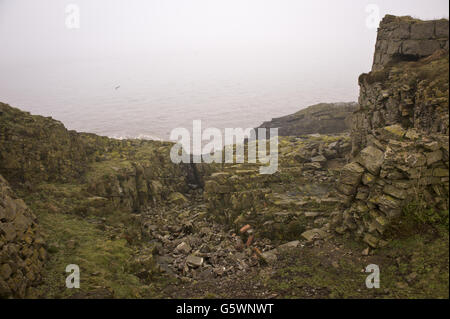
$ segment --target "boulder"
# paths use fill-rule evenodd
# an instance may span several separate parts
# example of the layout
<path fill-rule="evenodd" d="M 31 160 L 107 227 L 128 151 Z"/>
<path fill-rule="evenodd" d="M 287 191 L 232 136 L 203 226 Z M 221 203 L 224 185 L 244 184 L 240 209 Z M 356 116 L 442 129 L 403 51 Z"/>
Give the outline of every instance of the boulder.
<path fill-rule="evenodd" d="M 195 268 L 200 267 L 203 265 L 204 259 L 201 257 L 200 257 L 193 255 L 189 255 L 186 260 L 186 264 L 190 266 Z"/>
<path fill-rule="evenodd" d="M 191 250 L 191 249 L 190 245 L 185 242 L 183 242 L 179 244 L 175 249 L 176 252 L 180 252 L 184 254 L 188 254 Z"/>
<path fill-rule="evenodd" d="M 330 235 L 321 229 L 316 228 L 304 232 L 301 234 L 303 238 L 304 238 L 308 241 L 312 241 L 318 239 L 323 239 L 328 237 Z"/>
<path fill-rule="evenodd" d="M 341 183 L 349 185 L 356 185 L 360 183 L 361 179 L 362 176 L 365 171 L 364 167 L 355 162 L 353 162 L 346 165 L 341 169 L 341 173 L 339 181 Z"/>
<path fill-rule="evenodd" d="M 381 166 L 383 162 L 384 158 L 384 153 L 380 150 L 377 148 L 373 146 L 369 146 L 364 149 L 360 153 L 358 158 L 358 162 L 363 166 L 372 174 L 376 176 L 379 174 Z"/>

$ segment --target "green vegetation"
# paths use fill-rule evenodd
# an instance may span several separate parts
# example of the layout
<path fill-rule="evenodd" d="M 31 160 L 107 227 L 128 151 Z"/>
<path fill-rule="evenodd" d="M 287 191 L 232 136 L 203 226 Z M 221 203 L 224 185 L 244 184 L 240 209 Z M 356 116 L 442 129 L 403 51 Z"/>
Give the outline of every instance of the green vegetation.
<path fill-rule="evenodd" d="M 272 273 L 261 272 L 260 279 L 265 283 L 265 287 L 278 294 L 278 298 L 414 298 L 449 298 L 449 239 L 447 230 L 434 235 L 428 234 L 420 234 L 405 238 L 391 241 L 387 247 L 379 249 L 370 256 L 362 256 L 361 252 L 364 247 L 353 242 L 341 242 L 338 250 L 328 245 L 319 248 L 295 250 L 283 254 L 275 267 L 276 271 Z M 368 275 L 364 270 L 368 264 L 377 264 L 380 268 L 380 289 L 366 289 L 365 280 Z"/>

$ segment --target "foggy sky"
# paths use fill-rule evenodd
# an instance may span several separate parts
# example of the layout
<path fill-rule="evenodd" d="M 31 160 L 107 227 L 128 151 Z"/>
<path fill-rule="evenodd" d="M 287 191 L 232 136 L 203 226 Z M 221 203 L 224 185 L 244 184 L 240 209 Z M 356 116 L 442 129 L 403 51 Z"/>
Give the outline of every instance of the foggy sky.
<path fill-rule="evenodd" d="M 0 63 L 7 65 L 14 63 L 25 63 L 35 60 L 67 60 L 78 58 L 156 54 L 167 52 L 192 52 L 206 55 L 241 56 L 258 54 L 258 60 L 266 63 L 271 56 L 290 52 L 300 60 L 312 62 L 325 70 L 329 60 L 337 58 L 349 67 L 367 70 L 370 66 L 377 29 L 368 29 L 365 25 L 367 14 L 364 7 L 371 2 L 379 6 L 381 14 L 410 15 L 424 19 L 447 17 L 449 6 L 447 0 L 385 0 L 381 1 L 341 0 L 317 0 L 313 1 L 297 0 L 77 0 L 0 0 Z M 71 2 L 80 6 L 80 29 L 67 29 L 65 25 L 65 6 Z"/>

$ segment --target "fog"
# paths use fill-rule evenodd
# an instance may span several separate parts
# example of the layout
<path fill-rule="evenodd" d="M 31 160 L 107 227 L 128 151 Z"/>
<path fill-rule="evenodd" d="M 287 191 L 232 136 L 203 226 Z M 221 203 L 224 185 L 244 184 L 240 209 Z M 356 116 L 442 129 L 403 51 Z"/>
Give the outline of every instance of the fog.
<path fill-rule="evenodd" d="M 376 36 L 376 28 L 365 23 L 372 12 L 367 12 L 367 4 L 376 4 L 381 18 L 384 14 L 409 15 L 424 19 L 448 17 L 449 4 L 447 0 L 398 0 L 394 1 L 328 0 L 305 1 L 293 0 L 75 0 L 0 0 L 0 100 L 39 114 L 52 115 L 63 121 L 68 127 L 105 134 L 167 134 L 169 127 L 182 124 L 170 115 L 175 112 L 184 119 L 207 117 L 220 128 L 236 120 L 242 125 L 254 125 L 273 116 L 284 115 L 316 102 L 332 102 L 356 100 L 358 95 L 357 76 L 370 70 Z M 67 4 L 76 4 L 79 9 L 79 28 L 67 28 Z M 149 120 L 137 125 L 121 113 L 114 112 L 116 105 Z M 114 117 L 99 116 L 99 104 L 103 107 L 101 114 L 113 112 Z M 154 130 L 134 127 L 157 125 L 161 127 Z M 160 116 L 160 121 L 149 123 L 150 119 Z M 222 112 L 226 107 L 234 117 Z M 122 87 L 116 92 L 110 90 L 118 85 Z M 117 127 L 120 120 L 127 129 Z M 214 121 L 214 114 L 223 114 Z M 202 101 L 205 95 L 209 97 L 207 102 Z M 133 125 L 133 133 L 126 130 Z M 187 116 L 188 111 L 197 113 Z"/>

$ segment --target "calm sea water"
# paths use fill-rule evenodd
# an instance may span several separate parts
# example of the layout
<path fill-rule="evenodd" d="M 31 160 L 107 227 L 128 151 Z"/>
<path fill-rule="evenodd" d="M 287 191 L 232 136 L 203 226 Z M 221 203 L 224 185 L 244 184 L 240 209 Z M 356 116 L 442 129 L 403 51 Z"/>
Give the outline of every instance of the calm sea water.
<path fill-rule="evenodd" d="M 2 77 L 0 81 L 0 100 L 35 114 L 50 116 L 63 122 L 67 128 L 118 138 L 129 138 L 168 139 L 171 129 L 179 127 L 192 128 L 192 120 L 201 119 L 204 127 L 216 127 L 222 129 L 228 127 L 254 127 L 267 120 L 295 112 L 309 105 L 322 102 L 356 101 L 358 96 L 357 74 L 348 74 L 342 69 L 337 68 L 324 72 L 318 72 L 307 65 L 293 65 L 287 60 L 259 61 L 232 59 L 224 60 L 196 56 L 194 52 L 191 56 L 173 54 L 156 56 L 75 60 L 71 61 L 42 61 L 2 67 L 9 78 Z"/>

